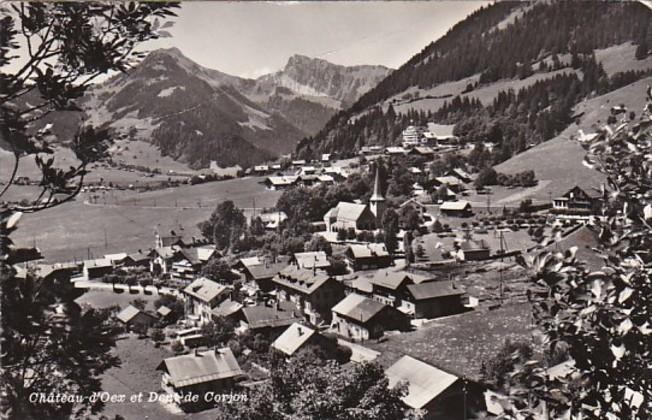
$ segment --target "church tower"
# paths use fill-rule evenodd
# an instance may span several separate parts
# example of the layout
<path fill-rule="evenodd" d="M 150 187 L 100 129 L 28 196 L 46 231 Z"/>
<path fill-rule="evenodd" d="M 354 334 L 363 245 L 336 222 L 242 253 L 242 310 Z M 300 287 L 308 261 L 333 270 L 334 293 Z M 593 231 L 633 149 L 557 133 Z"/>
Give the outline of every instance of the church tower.
<path fill-rule="evenodd" d="M 369 206 L 371 211 L 374 215 L 376 219 L 376 226 L 380 227 L 385 209 L 386 203 L 381 191 L 380 176 L 379 169 L 377 166 L 376 169 L 374 187 L 373 193 L 370 199 Z"/>

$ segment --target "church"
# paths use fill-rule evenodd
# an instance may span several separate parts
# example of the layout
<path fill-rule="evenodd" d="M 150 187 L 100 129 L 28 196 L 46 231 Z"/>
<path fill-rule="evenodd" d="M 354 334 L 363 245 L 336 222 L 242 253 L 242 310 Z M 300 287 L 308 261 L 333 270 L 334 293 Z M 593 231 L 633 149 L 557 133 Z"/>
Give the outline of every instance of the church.
<path fill-rule="evenodd" d="M 368 204 L 362 204 L 347 202 L 339 202 L 337 206 L 332 208 L 325 214 L 324 219 L 327 231 L 331 232 L 352 229 L 356 231 L 369 230 L 373 230 L 381 227 L 382 217 L 384 213 L 386 204 L 381 189 L 379 169 L 377 167 L 375 175 L 374 189 Z"/>

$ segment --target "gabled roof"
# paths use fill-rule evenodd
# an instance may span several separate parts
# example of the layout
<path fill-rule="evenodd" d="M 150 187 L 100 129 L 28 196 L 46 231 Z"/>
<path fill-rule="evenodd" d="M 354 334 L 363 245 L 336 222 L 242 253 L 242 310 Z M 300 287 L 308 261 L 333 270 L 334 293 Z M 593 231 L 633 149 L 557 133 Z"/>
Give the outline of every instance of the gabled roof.
<path fill-rule="evenodd" d="M 216 316 L 227 317 L 234 314 L 244 306 L 238 302 L 234 301 L 230 299 L 226 299 L 218 304 L 216 307 L 212 308 L 211 313 Z"/>
<path fill-rule="evenodd" d="M 323 251 L 316 251 L 310 252 L 295 253 L 293 258 L 297 261 L 297 267 L 309 269 L 316 268 L 320 269 L 323 268 L 327 268 L 331 266 L 331 264 L 327 257 L 327 254 Z"/>
<path fill-rule="evenodd" d="M 244 374 L 239 366 L 237 361 L 230 348 L 226 347 L 218 350 L 212 350 L 188 354 L 164 359 L 156 370 L 165 370 L 170 376 L 170 383 L 175 387 L 185 387 L 191 385 L 229 378 L 234 378 Z"/>
<path fill-rule="evenodd" d="M 449 282 L 445 281 L 433 281 L 417 284 L 412 284 L 407 286 L 409 293 L 413 296 L 415 300 L 425 300 L 440 297 L 461 295 L 464 294 L 464 290 L 453 288 Z"/>
<path fill-rule="evenodd" d="M 156 248 L 152 251 L 160 257 L 165 260 L 170 259 L 174 257 L 178 254 L 180 250 L 178 246 L 166 246 L 164 247 Z"/>
<path fill-rule="evenodd" d="M 461 179 L 461 180 L 470 179 L 471 179 L 471 175 L 469 174 L 461 168 L 453 168 L 451 172 L 457 177 Z"/>
<path fill-rule="evenodd" d="M 275 284 L 287 287 L 304 294 L 311 294 L 317 290 L 328 281 L 332 279 L 330 276 L 322 272 L 314 273 L 312 269 L 305 269 L 299 268 L 291 264 L 276 275 L 272 280 Z"/>
<path fill-rule="evenodd" d="M 288 266 L 288 262 L 281 262 L 277 263 L 262 263 L 257 265 L 245 266 L 245 270 L 249 272 L 250 276 L 255 280 L 259 280 L 270 279 L 276 275 L 281 271 Z"/>
<path fill-rule="evenodd" d="M 298 323 L 293 323 L 272 343 L 272 347 L 284 353 L 289 356 L 293 355 L 298 350 L 304 345 L 316 334 L 315 330 Z"/>
<path fill-rule="evenodd" d="M 338 220 L 357 222 L 361 217 L 367 208 L 367 205 L 347 202 L 339 202 L 337 206 L 333 208 L 327 213 L 327 217 L 331 218 L 335 218 Z"/>
<path fill-rule="evenodd" d="M 292 325 L 292 323 L 300 321 L 301 317 L 296 315 L 296 306 L 286 303 L 279 303 L 279 308 L 262 305 L 248 306 L 241 309 L 242 314 L 250 329 L 256 329 L 269 327 L 273 328 Z"/>
<path fill-rule="evenodd" d="M 239 262 L 245 267 L 247 267 L 255 265 L 259 265 L 263 262 L 256 256 L 253 257 L 241 258 L 240 258 Z"/>
<path fill-rule="evenodd" d="M 349 245 L 349 249 L 351 253 L 354 258 L 386 257 L 390 255 L 386 248 L 385 244 L 381 243 L 370 243 L 368 244 L 353 244 Z"/>
<path fill-rule="evenodd" d="M 456 186 L 461 184 L 462 182 L 460 179 L 454 176 L 441 176 L 435 178 L 435 181 L 443 185 Z"/>
<path fill-rule="evenodd" d="M 168 236 L 162 236 L 161 235 L 160 240 L 162 247 L 171 247 L 169 246 L 177 245 L 183 243 L 183 237 L 179 235 L 170 235 Z"/>
<path fill-rule="evenodd" d="M 405 381 L 408 383 L 408 393 L 402 400 L 410 407 L 414 409 L 421 409 L 452 385 L 458 380 L 458 377 L 443 371 L 435 367 L 408 356 L 404 356 L 391 366 L 385 372 L 389 380 L 389 387 L 393 388 L 399 383 Z"/>
<path fill-rule="evenodd" d="M 366 323 L 375 317 L 381 310 L 387 306 L 377 301 L 355 293 L 351 293 L 331 309 L 333 312 L 347 317 L 362 323 Z"/>
<path fill-rule="evenodd" d="M 107 259 L 112 262 L 118 262 L 123 260 L 127 257 L 127 253 L 117 253 L 113 254 L 108 254 L 104 255 L 104 259 Z"/>
<path fill-rule="evenodd" d="M 271 176 L 267 178 L 267 182 L 268 182 L 273 185 L 282 186 L 291 185 L 293 184 L 298 180 L 298 176 Z"/>
<path fill-rule="evenodd" d="M 225 291 L 227 287 L 209 279 L 203 277 L 195 280 L 183 290 L 183 292 L 204 302 L 209 303 Z"/>
<path fill-rule="evenodd" d="M 141 262 L 149 260 L 149 256 L 146 254 L 139 252 L 131 254 L 128 254 L 126 258 L 127 258 L 135 262 Z"/>
<path fill-rule="evenodd" d="M 153 316 L 137 308 L 132 305 L 129 305 L 121 311 L 116 315 L 117 319 L 126 324 L 130 322 L 134 317 L 141 313 L 142 313 L 152 318 L 154 318 Z"/>
<path fill-rule="evenodd" d="M 158 308 L 157 313 L 163 317 L 164 317 L 170 314 L 172 311 L 170 308 L 164 305 L 163 305 Z"/>
<path fill-rule="evenodd" d="M 459 200 L 461 201 L 447 201 L 443 203 L 440 207 L 440 210 L 459 210 L 457 211 L 468 209 L 466 208 L 471 208 L 471 206 L 469 202 L 464 200 Z"/>
<path fill-rule="evenodd" d="M 377 270 L 369 280 L 370 283 L 390 289 L 395 290 L 399 288 L 399 286 L 405 282 L 417 284 L 431 280 L 434 278 L 423 275 L 410 272 L 404 270 L 386 269 L 384 270 Z"/>

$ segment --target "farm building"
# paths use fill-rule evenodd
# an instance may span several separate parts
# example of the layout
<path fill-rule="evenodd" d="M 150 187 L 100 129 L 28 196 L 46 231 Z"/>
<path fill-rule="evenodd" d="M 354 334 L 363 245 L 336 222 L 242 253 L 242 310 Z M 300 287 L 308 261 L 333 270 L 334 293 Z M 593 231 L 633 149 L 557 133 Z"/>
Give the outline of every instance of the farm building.
<path fill-rule="evenodd" d="M 100 279 L 106 275 L 112 273 L 114 268 L 112 263 L 110 259 L 101 258 L 103 259 L 86 260 L 83 264 L 83 275 L 86 279 L 91 280 L 96 279 Z"/>
<path fill-rule="evenodd" d="M 464 399 L 462 381 L 456 376 L 409 356 L 404 356 L 387 369 L 385 373 L 389 380 L 389 387 L 393 388 L 400 383 L 408 383 L 408 392 L 403 401 L 409 409 L 418 410 L 424 414 L 424 419 L 433 420 L 441 420 L 462 419 L 464 411 Z"/>
<path fill-rule="evenodd" d="M 351 293 L 345 298 L 332 308 L 332 315 L 331 330 L 339 335 L 352 340 L 366 340 L 379 338 L 388 330 L 409 330 L 409 320 L 406 315 L 394 308 L 367 297 L 355 293 Z"/>
<path fill-rule="evenodd" d="M 468 217 L 472 215 L 472 207 L 469 202 L 464 200 L 458 201 L 447 201 L 443 203 L 440 207 L 440 214 L 451 217 Z"/>
<path fill-rule="evenodd" d="M 156 317 L 150 314 L 131 305 L 129 305 L 117 314 L 116 317 L 120 322 L 131 328 L 138 330 L 144 331 L 152 325 L 156 321 Z"/>
<path fill-rule="evenodd" d="M 418 284 L 411 284 L 406 286 L 407 292 L 403 300 L 402 298 L 400 310 L 416 318 L 434 318 L 459 313 L 463 311 L 462 295 L 464 295 L 464 291 L 455 287 L 447 281 L 431 281 Z"/>
<path fill-rule="evenodd" d="M 393 259 L 387 250 L 385 244 L 381 243 L 370 243 L 366 244 L 352 244 L 348 246 L 345 252 L 345 256 L 348 264 L 354 271 L 374 269 L 389 267 L 393 263 Z"/>
<path fill-rule="evenodd" d="M 301 349 L 309 345 L 319 345 L 323 337 L 319 332 L 314 329 L 298 323 L 292 323 L 272 344 L 273 348 L 283 353 L 287 356 L 291 356 Z"/>
<path fill-rule="evenodd" d="M 160 363 L 156 370 L 162 371 L 161 387 L 171 398 L 185 409 L 196 409 L 206 404 L 204 396 L 207 392 L 223 393 L 231 390 L 243 373 L 237 361 L 230 348 L 226 347 L 219 349 L 213 349 L 202 352 L 198 351 L 188 354 L 167 358 Z M 199 396 L 199 402 L 193 406 L 181 397 L 190 393 Z"/>

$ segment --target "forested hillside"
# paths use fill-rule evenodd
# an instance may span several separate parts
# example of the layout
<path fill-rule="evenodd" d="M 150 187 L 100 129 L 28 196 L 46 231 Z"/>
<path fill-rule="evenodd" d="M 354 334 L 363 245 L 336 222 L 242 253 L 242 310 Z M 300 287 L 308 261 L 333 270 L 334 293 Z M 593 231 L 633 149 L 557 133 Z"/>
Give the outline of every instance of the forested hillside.
<path fill-rule="evenodd" d="M 350 108 L 335 115 L 316 136 L 302 140 L 298 147 L 299 154 L 305 156 L 328 151 L 338 151 L 348 155 L 366 144 L 393 144 L 399 141 L 400 132 L 411 121 L 420 124 L 430 121 L 456 124 L 456 133 L 465 142 L 484 140 L 495 142 L 498 146 L 489 158 L 491 163 L 498 163 L 534 144 L 553 138 L 574 120 L 573 106 L 582 100 L 606 93 L 644 77 L 652 66 L 632 66 L 638 70 L 628 70 L 625 62 L 621 70 L 608 75 L 595 52 L 604 48 L 632 43 L 637 46 L 630 61 L 647 60 L 652 30 L 651 11 L 642 4 L 633 2 L 613 3 L 592 3 L 588 8 L 586 2 L 553 1 L 533 4 L 501 2 L 479 10 L 452 28 L 445 36 L 429 45 L 362 97 Z M 469 79 L 462 91 L 438 97 L 434 107 L 416 106 L 429 89 L 456 81 Z M 493 97 L 479 94 L 494 86 L 501 86 Z M 407 102 L 398 113 L 393 106 Z M 517 91 L 510 88 L 517 84 L 521 87 Z"/>

